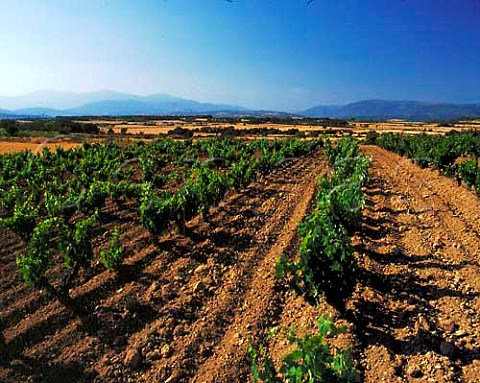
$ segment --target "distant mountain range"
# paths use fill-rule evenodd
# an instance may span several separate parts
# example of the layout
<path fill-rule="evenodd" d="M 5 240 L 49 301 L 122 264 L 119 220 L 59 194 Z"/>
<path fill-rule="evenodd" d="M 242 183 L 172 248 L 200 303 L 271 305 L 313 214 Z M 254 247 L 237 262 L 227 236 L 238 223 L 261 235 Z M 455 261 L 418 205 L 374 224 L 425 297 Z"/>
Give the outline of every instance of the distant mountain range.
<path fill-rule="evenodd" d="M 341 118 L 350 119 L 350 118 L 374 120 L 403 119 L 413 121 L 427 121 L 450 120 L 469 117 L 473 118 L 480 117 L 480 103 L 473 104 L 433 103 L 414 101 L 397 101 L 375 100 L 366 100 L 344 105 L 318 106 L 299 112 L 299 114 L 308 117 L 320 117 Z"/>
<path fill-rule="evenodd" d="M 0 109 L 0 118 L 4 118 L 9 116 L 12 115 L 12 112 L 8 111 L 9 110 Z"/>
<path fill-rule="evenodd" d="M 60 116 L 101 116 L 134 115 L 172 115 L 205 114 L 213 112 L 242 112 L 248 110 L 240 106 L 221 104 L 204 103 L 164 94 L 156 94 L 148 96 L 143 96 L 107 91 L 80 94 L 67 92 L 39 91 L 22 96 L 10 97 L 0 97 L 0 117 L 25 116 L 53 117 Z"/>
<path fill-rule="evenodd" d="M 320 105 L 306 110 L 293 113 L 258 110 L 251 110 L 235 105 L 204 103 L 160 93 L 148 96 L 141 96 L 109 91 L 82 93 L 45 91 L 38 91 L 23 96 L 7 97 L 0 96 L 0 118 L 52 117 L 61 116 L 115 116 L 138 115 L 177 115 L 210 114 L 218 116 L 253 116 L 257 117 L 266 116 L 283 117 L 302 116 L 307 117 L 376 120 L 400 119 L 422 121 L 449 120 L 469 117 L 480 118 L 480 103 L 472 104 L 434 103 L 411 101 L 366 100 L 344 105 Z"/>

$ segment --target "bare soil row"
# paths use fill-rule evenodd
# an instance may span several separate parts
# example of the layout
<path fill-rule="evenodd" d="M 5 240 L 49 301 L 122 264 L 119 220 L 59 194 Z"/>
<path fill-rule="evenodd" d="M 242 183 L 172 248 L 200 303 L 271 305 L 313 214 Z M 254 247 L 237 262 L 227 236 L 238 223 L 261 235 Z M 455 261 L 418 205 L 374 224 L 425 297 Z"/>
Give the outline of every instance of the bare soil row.
<path fill-rule="evenodd" d="M 364 277 L 353 300 L 356 346 L 366 382 L 480 382 L 480 267 L 479 263 L 480 245 L 480 202 L 474 194 L 433 169 L 421 169 L 406 159 L 377 147 L 366 147 L 365 152 L 373 158 L 370 186 L 367 190 L 367 207 L 364 213 L 363 230 L 355 240 L 360 262 L 364 269 Z"/>

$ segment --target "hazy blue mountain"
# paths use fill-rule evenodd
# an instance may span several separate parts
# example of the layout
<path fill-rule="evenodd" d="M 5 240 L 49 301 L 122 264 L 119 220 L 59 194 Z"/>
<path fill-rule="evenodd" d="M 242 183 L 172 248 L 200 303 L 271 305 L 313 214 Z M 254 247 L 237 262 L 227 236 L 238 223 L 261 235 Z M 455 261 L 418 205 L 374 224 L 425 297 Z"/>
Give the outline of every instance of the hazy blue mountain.
<path fill-rule="evenodd" d="M 21 119 L 29 117 L 27 116 L 22 114 L 18 114 L 11 111 L 7 110 L 0 109 L 0 119 Z"/>
<path fill-rule="evenodd" d="M 74 109 L 67 110 L 66 113 L 76 116 L 108 116 L 121 115 L 152 114 L 153 110 L 148 108 L 143 102 L 134 100 L 109 100 L 105 101 L 100 101 L 86 104 Z"/>
<path fill-rule="evenodd" d="M 46 108 L 39 107 L 35 108 L 31 108 L 19 109 L 14 111 L 15 114 L 27 116 L 44 117 L 50 117 L 63 116 L 67 115 L 66 113 L 60 110 L 50 108 Z"/>
<path fill-rule="evenodd" d="M 0 109 L 0 116 L 3 115 L 11 115 L 12 113 L 11 111 L 5 110 L 4 109 Z"/>
<path fill-rule="evenodd" d="M 15 114 L 49 117 L 71 115 L 75 116 L 92 115 L 103 116 L 124 115 L 142 115 L 191 114 L 230 111 L 246 111 L 244 107 L 221 104 L 204 103 L 160 93 L 147 96 L 141 96 L 116 92 L 106 91 L 87 93 L 82 93 L 47 91 L 37 91 L 24 96 L 12 97 L 0 97 L 0 107 L 11 110 L 15 110 Z"/>
<path fill-rule="evenodd" d="M 314 107 L 313 107 L 303 111 L 299 112 L 300 115 L 311 117 L 332 117 L 344 106 L 340 105 L 319 105 Z"/>
<path fill-rule="evenodd" d="M 103 116 L 126 115 L 157 115 L 180 114 L 196 114 L 225 111 L 234 111 L 241 110 L 244 108 L 233 106 L 202 103 L 190 100 L 176 99 L 161 101 L 151 101 L 143 100 L 124 100 L 114 101 L 110 100 L 91 103 L 82 106 L 78 108 L 67 110 L 66 113 L 72 115 L 90 115 Z"/>
<path fill-rule="evenodd" d="M 409 120 L 427 121 L 456 119 L 466 117 L 480 117 L 480 104 L 463 104 L 441 103 L 433 103 L 414 101 L 397 101 L 375 100 L 365 100 L 341 106 L 317 106 L 301 112 L 299 114 L 310 117 L 352 118 L 361 119 L 386 120 L 395 118 Z"/>
<path fill-rule="evenodd" d="M 294 113 L 277 111 L 263 110 L 245 110 L 241 111 L 236 111 L 218 112 L 210 113 L 217 117 L 270 117 L 281 118 L 302 117 L 298 114 Z"/>
<path fill-rule="evenodd" d="M 48 90 L 41 90 L 24 95 L 8 97 L 0 96 L 0 107 L 5 109 L 14 110 L 30 108 L 48 108 L 60 110 L 76 108 L 88 103 L 96 102 L 104 100 L 117 100 L 134 99 L 139 96 L 116 92 L 106 91 L 83 93 L 52 91 Z"/>
<path fill-rule="evenodd" d="M 0 119 L 18 119 L 25 118 L 26 116 L 22 114 L 18 114 L 8 110 L 0 109 Z"/>
<path fill-rule="evenodd" d="M 246 108 L 236 105 L 221 104 L 205 103 L 172 96 L 167 94 L 160 93 L 144 97 L 140 100 L 152 107 L 167 110 L 162 114 L 174 114 L 175 112 L 179 112 L 179 114 L 192 113 L 206 113 L 214 111 L 247 111 Z"/>
<path fill-rule="evenodd" d="M 155 94 L 154 94 L 142 97 L 141 98 L 143 101 L 151 103 L 164 102 L 169 102 L 177 100 L 186 100 L 180 97 L 176 97 L 168 94 L 162 93 L 157 93 Z"/>

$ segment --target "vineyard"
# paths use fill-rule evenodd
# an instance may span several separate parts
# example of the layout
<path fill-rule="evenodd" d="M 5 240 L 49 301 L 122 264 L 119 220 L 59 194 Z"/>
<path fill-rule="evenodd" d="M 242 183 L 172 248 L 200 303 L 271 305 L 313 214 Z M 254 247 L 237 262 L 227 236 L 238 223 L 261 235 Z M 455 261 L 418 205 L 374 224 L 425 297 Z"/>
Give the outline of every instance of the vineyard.
<path fill-rule="evenodd" d="M 363 145 L 349 136 L 339 141 L 284 139 L 278 140 L 218 138 L 92 143 L 73 149 L 44 150 L 38 154 L 26 151 L 0 156 L 0 235 L 2 239 L 0 293 L 0 381 L 13 382 L 356 382 L 361 381 L 480 382 L 480 318 L 479 243 L 480 137 L 471 132 L 441 136 L 383 134 L 373 139 L 375 145 Z"/>

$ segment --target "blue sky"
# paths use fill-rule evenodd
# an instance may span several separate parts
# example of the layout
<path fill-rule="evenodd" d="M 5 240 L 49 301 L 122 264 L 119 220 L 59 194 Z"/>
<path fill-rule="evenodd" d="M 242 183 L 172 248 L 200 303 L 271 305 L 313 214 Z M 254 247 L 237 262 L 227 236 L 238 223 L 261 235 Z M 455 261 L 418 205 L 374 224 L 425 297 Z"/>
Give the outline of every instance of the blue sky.
<path fill-rule="evenodd" d="M 294 111 L 318 104 L 342 103 L 371 98 L 464 102 L 480 102 L 480 0 L 316 0 L 309 4 L 302 0 L 211 0 L 1 0 L 0 5 L 0 95 L 17 95 L 41 89 L 78 91 L 114 90 L 139 94 L 164 93 L 204 101 L 237 104 L 253 108 L 263 108 Z"/>

